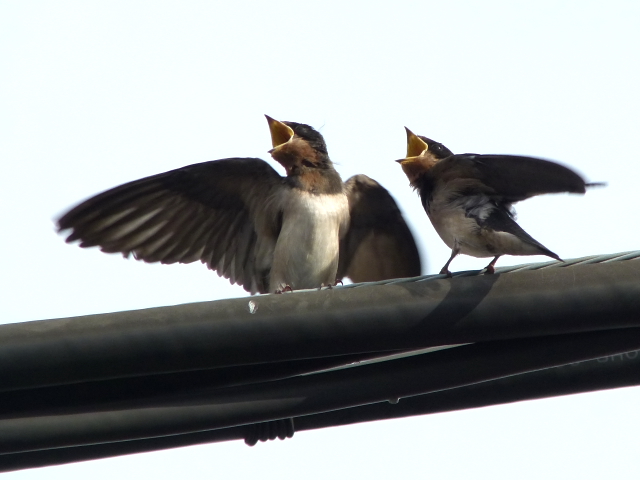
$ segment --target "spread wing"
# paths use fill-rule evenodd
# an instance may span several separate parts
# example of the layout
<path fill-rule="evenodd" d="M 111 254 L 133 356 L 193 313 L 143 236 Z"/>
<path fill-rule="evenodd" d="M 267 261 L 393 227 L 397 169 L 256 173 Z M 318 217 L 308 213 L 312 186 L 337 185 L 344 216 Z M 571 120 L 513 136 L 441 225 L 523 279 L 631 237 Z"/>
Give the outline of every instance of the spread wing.
<path fill-rule="evenodd" d="M 353 282 L 363 282 L 417 276 L 421 274 L 421 262 L 414 238 L 394 200 L 386 189 L 366 175 L 357 175 L 348 179 L 345 185 L 349 203 L 351 220 L 348 232 L 341 242 L 337 278 L 349 277 Z"/>
<path fill-rule="evenodd" d="M 239 284 L 252 293 L 268 291 L 268 279 L 275 244 L 280 226 L 280 207 L 278 203 L 278 193 L 283 187 L 283 179 L 269 164 L 258 158 L 231 158 L 192 165 L 127 183 L 90 198 L 72 209 L 58 220 L 59 231 L 71 229 L 67 242 L 79 240 L 81 247 L 99 246 L 102 251 L 109 253 L 119 252 L 147 262 L 176 263 L 189 263 L 199 260 L 232 282 Z"/>
<path fill-rule="evenodd" d="M 462 154 L 453 156 L 442 161 L 443 165 L 448 162 L 450 171 L 455 171 L 458 178 L 478 179 L 480 183 L 492 190 L 501 201 L 508 203 L 513 203 L 539 194 L 568 192 L 584 194 L 587 185 L 584 180 L 579 174 L 564 166 L 554 162 L 530 157 L 503 155 L 486 155 Z"/>

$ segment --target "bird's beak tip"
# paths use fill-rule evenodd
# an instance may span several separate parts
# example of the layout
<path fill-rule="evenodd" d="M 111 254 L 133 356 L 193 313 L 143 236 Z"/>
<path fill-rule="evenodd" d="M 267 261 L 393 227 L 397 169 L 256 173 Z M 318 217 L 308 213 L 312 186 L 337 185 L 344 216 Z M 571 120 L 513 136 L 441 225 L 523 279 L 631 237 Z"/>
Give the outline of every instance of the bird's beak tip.
<path fill-rule="evenodd" d="M 284 123 L 274 119 L 265 114 L 265 116 L 268 122 L 272 140 L 272 146 L 275 148 L 288 142 L 294 135 L 293 129 Z"/>

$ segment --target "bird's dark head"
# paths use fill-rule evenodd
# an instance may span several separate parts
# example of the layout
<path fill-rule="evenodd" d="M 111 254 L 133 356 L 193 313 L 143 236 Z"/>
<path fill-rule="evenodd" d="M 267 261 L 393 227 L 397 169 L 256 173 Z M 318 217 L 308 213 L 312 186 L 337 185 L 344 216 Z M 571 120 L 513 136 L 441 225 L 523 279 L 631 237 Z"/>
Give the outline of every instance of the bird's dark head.
<path fill-rule="evenodd" d="M 288 175 L 298 168 L 332 168 L 332 163 L 329 158 L 325 141 L 320 133 L 306 124 L 285 121 L 281 122 L 265 115 L 269 124 L 273 148 L 269 152 L 273 158 L 285 167 Z"/>
<path fill-rule="evenodd" d="M 431 169 L 439 161 L 453 155 L 453 154 L 447 147 L 440 143 L 423 136 L 418 136 L 405 127 L 407 135 L 407 151 L 406 158 L 397 160 L 410 181 L 411 185 L 415 186 L 418 179 L 421 175 Z"/>

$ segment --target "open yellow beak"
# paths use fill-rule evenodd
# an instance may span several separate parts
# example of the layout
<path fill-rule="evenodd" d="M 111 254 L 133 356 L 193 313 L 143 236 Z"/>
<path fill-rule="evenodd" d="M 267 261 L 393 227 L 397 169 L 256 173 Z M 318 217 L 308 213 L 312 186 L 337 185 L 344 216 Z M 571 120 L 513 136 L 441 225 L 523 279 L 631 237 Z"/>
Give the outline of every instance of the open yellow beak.
<path fill-rule="evenodd" d="M 272 144 L 274 148 L 275 148 L 289 141 L 294 135 L 294 131 L 290 127 L 283 123 L 272 118 L 267 115 L 265 115 L 268 122 L 272 140 Z"/>
<path fill-rule="evenodd" d="M 428 146 L 426 142 L 421 139 L 410 130 L 406 126 L 405 128 L 407 135 L 407 151 L 406 158 L 412 157 L 419 156 L 423 154 L 428 150 Z"/>
<path fill-rule="evenodd" d="M 397 160 L 395 161 L 402 165 L 407 166 L 418 163 L 418 158 L 422 156 L 428 149 L 428 145 L 421 139 L 410 130 L 406 126 L 405 128 L 407 135 L 407 153 L 406 158 Z"/>

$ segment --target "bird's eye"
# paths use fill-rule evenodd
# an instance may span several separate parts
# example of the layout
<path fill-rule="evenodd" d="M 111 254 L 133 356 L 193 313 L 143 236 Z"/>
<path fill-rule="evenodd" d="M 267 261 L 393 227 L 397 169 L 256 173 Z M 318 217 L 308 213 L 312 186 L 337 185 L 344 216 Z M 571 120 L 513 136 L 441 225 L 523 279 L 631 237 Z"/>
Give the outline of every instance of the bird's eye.
<path fill-rule="evenodd" d="M 438 143 L 435 143 L 430 146 L 429 150 L 431 150 L 433 154 L 440 157 L 444 157 L 448 156 L 448 154 L 447 150 L 443 145 Z"/>
<path fill-rule="evenodd" d="M 315 165 L 314 163 L 306 159 L 303 159 L 302 162 L 303 165 L 307 167 L 314 167 Z"/>

